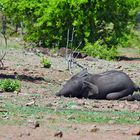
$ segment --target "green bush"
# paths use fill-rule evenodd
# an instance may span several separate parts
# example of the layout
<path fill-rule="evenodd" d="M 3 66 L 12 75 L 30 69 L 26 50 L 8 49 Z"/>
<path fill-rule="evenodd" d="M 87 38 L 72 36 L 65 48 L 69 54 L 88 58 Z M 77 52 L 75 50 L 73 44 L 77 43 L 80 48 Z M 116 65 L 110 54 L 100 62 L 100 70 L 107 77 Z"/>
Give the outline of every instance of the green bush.
<path fill-rule="evenodd" d="M 43 66 L 45 68 L 50 68 L 51 67 L 51 63 L 48 59 L 43 56 L 42 55 L 40 62 Z"/>
<path fill-rule="evenodd" d="M 130 33 L 132 34 L 127 35 L 127 34 L 123 37 L 125 37 L 125 41 L 122 41 L 122 42 L 121 46 L 126 48 L 127 47 L 134 48 L 138 48 L 140 51 L 140 31 L 134 30 Z"/>
<path fill-rule="evenodd" d="M 0 88 L 2 91 L 11 92 L 16 91 L 20 91 L 21 87 L 20 81 L 19 80 L 7 79 L 1 79 L 0 82 Z"/>
<path fill-rule="evenodd" d="M 117 55 L 117 51 L 115 47 L 113 47 L 109 49 L 106 45 L 102 45 L 102 41 L 97 41 L 93 44 L 89 43 L 87 43 L 83 49 L 83 52 L 90 56 L 95 57 L 102 59 L 110 60 L 115 58 Z"/>

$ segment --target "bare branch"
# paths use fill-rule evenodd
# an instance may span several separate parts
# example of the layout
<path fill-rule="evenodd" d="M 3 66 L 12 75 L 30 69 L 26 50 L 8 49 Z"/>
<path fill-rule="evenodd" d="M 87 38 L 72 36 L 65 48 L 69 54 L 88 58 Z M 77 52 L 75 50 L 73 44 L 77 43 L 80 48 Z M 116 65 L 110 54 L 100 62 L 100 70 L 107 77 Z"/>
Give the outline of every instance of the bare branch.
<path fill-rule="evenodd" d="M 72 70 L 73 64 L 74 64 L 81 68 L 82 69 L 88 69 L 86 68 L 80 64 L 79 65 L 76 61 L 77 56 L 78 58 L 78 53 L 75 58 L 74 60 L 74 54 L 80 46 L 82 42 L 79 43 L 79 44 L 74 51 L 73 51 L 69 54 L 68 55 L 69 41 L 70 43 L 70 44 L 71 49 L 73 44 L 74 38 L 74 34 L 75 30 L 74 27 L 73 27 L 71 35 L 71 40 L 70 37 L 70 32 L 68 28 L 67 34 L 67 38 L 66 51 L 66 60 L 68 65 L 68 69 L 70 72 L 70 74 L 72 74 Z"/>
<path fill-rule="evenodd" d="M 74 54 L 80 46 L 82 42 L 80 42 L 77 48 L 73 51 L 72 56 L 74 55 Z M 79 57 L 78 56 L 78 53 L 77 56 L 75 58 Z"/>
<path fill-rule="evenodd" d="M 5 34 L 2 34 L 4 38 L 5 42 L 5 46 L 7 47 L 7 36 L 6 38 Z"/>
<path fill-rule="evenodd" d="M 4 65 L 3 60 L 6 55 L 6 51 L 0 59 L 0 68 L 3 69 L 4 69 Z M 2 34 L 4 38 L 5 42 L 5 46 L 7 47 L 7 39 L 5 35 L 6 34 Z"/>
<path fill-rule="evenodd" d="M 85 70 L 86 69 L 87 71 L 87 68 L 86 68 L 80 64 L 75 61 L 72 62 L 81 68 L 83 69 L 81 70 Z"/>
<path fill-rule="evenodd" d="M 7 48 L 7 38 L 5 34 L 6 34 L 7 25 L 7 21 L 5 16 L 3 14 L 2 19 L 2 29 L 1 33 L 3 36 L 5 41 L 5 45 Z M 4 69 L 4 65 L 3 60 L 6 55 L 6 51 L 0 59 L 0 68 Z"/>
<path fill-rule="evenodd" d="M 6 55 L 6 51 L 4 54 L 0 59 L 0 68 L 4 69 L 4 63 L 2 61 Z"/>
<path fill-rule="evenodd" d="M 67 38 L 66 51 L 66 60 L 68 57 L 68 52 L 69 40 L 69 30 L 68 28 L 67 34 Z"/>

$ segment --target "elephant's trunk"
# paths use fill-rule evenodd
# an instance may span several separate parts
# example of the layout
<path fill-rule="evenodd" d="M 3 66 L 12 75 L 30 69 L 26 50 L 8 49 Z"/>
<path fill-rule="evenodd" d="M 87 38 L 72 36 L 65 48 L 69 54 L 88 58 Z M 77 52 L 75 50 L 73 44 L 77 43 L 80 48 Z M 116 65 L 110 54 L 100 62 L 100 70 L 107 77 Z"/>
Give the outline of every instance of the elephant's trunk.
<path fill-rule="evenodd" d="M 58 92 L 54 95 L 58 96 L 62 96 L 61 92 Z"/>

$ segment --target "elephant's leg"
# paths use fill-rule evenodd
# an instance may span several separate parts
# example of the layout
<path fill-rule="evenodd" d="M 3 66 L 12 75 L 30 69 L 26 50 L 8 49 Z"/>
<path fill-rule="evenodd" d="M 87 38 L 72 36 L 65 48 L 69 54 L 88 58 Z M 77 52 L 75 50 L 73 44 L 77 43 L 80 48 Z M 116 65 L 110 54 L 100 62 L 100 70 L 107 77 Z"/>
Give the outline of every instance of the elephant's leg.
<path fill-rule="evenodd" d="M 115 92 L 107 94 L 106 99 L 111 100 L 117 100 L 124 97 L 128 95 L 128 90 L 126 89 L 124 90 L 123 90 L 119 92 Z"/>
<path fill-rule="evenodd" d="M 140 94 L 132 94 L 134 95 L 129 95 L 119 99 L 119 100 L 123 100 L 134 101 L 135 100 L 140 101 Z"/>
<path fill-rule="evenodd" d="M 132 96 L 134 95 L 130 95 L 123 97 L 118 100 L 125 100 L 130 101 L 134 101 L 136 99 Z"/>

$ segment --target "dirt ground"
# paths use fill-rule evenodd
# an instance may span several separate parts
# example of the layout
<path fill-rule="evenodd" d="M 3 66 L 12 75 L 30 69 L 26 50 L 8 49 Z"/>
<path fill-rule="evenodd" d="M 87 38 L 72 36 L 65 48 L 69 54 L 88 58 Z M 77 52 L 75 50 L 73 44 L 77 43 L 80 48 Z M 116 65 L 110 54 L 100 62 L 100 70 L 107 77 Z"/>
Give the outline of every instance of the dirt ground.
<path fill-rule="evenodd" d="M 111 122 L 105 124 L 101 123 L 89 123 L 61 122 L 57 122 L 49 121 L 50 117 L 52 119 L 56 117 L 52 115 L 45 118 L 43 124 L 36 128 L 29 127 L 28 125 L 0 125 L 0 140 L 55 140 L 59 139 L 66 140 L 123 140 L 140 140 L 140 124 L 118 124 Z M 48 69 L 43 68 L 40 63 L 40 58 L 36 54 L 31 51 L 22 49 L 6 49 L 7 54 L 4 60 L 5 69 L 0 71 L 1 77 L 13 77 L 17 75 L 21 80 L 22 84 L 22 88 L 18 96 L 23 96 L 30 95 L 36 93 L 40 94 L 43 97 L 41 101 L 47 106 L 51 106 L 53 108 L 58 107 L 58 101 L 61 101 L 60 97 L 55 97 L 55 92 L 59 90 L 66 80 L 68 80 L 71 76 L 67 68 L 67 63 L 63 57 L 55 56 L 46 56 L 52 63 L 52 68 Z M 95 73 L 99 73 L 108 70 L 116 69 L 117 70 L 121 70 L 127 73 L 132 78 L 135 83 L 140 85 L 140 60 L 139 56 L 127 54 L 133 59 L 129 60 L 115 61 L 110 62 L 103 60 L 96 59 L 90 58 L 78 59 L 77 62 L 88 68 L 89 72 Z M 82 99 L 75 99 L 63 98 L 66 106 L 69 102 L 73 101 L 77 103 L 76 109 L 86 108 L 89 110 L 105 110 L 109 109 L 116 110 L 120 110 L 127 109 L 131 111 L 135 111 L 140 110 L 140 102 L 114 101 L 98 101 Z M 80 68 L 74 66 L 72 70 L 73 74 L 74 74 L 80 71 Z M 10 93 L 1 93 L 1 97 L 6 95 Z M 140 122 L 140 115 L 137 121 Z M 35 102 L 39 104 L 39 100 Z M 56 128 L 62 128 L 60 129 Z"/>
<path fill-rule="evenodd" d="M 65 127 L 65 130 L 66 128 L 69 129 L 64 131 L 66 132 L 58 131 L 53 130 L 55 129 L 51 129 L 48 127 L 41 126 L 41 127 L 34 129 L 22 126 L 4 126 L 0 127 L 1 131 L 0 132 L 0 139 L 3 140 L 56 140 L 60 139 L 65 140 L 106 140 L 123 140 L 121 139 L 128 140 L 139 140 L 138 136 L 133 135 L 134 128 L 135 129 L 139 129 L 137 125 L 137 127 L 132 125 L 119 125 L 97 124 L 93 123 L 94 124 L 55 124 L 54 128 L 60 125 L 62 126 L 60 127 Z M 47 125 L 51 126 L 53 125 L 48 123 Z M 94 129 L 95 126 L 98 129 Z"/>

